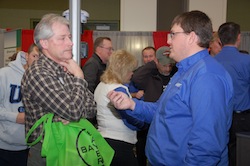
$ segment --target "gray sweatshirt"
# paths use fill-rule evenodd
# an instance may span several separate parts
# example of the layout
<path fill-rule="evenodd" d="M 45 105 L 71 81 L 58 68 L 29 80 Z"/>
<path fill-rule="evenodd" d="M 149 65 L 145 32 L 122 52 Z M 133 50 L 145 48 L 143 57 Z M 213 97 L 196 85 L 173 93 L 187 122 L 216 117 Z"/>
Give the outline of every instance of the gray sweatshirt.
<path fill-rule="evenodd" d="M 25 131 L 24 124 L 20 124 L 16 123 L 16 119 L 18 114 L 18 110 L 23 106 L 21 99 L 21 92 L 20 88 L 21 86 L 21 80 L 24 73 L 24 68 L 23 66 L 26 62 L 25 57 L 25 53 L 21 51 L 17 54 L 16 60 L 10 62 L 7 66 L 0 69 L 0 149 L 3 149 L 13 151 L 22 150 L 27 149 L 25 138 Z"/>

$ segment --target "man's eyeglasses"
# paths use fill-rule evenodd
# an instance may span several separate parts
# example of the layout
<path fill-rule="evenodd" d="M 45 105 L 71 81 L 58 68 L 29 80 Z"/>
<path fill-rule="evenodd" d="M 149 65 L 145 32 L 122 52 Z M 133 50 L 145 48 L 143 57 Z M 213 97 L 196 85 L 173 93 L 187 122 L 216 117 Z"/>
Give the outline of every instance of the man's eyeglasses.
<path fill-rule="evenodd" d="M 186 32 L 171 32 L 168 34 L 168 38 L 172 38 L 171 39 L 176 35 L 182 33 L 189 34 Z"/>
<path fill-rule="evenodd" d="M 109 51 L 114 51 L 114 49 L 112 47 L 108 48 L 102 46 L 98 46 L 100 47 L 108 50 Z"/>

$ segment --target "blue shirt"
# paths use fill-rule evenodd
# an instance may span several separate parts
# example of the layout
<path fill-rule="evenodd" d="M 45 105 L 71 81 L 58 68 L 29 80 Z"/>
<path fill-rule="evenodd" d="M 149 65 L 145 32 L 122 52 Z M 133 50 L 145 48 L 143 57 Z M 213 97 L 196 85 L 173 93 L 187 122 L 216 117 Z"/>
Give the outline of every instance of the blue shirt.
<path fill-rule="evenodd" d="M 220 52 L 220 53 L 215 56 L 216 60 L 221 63 L 231 76 L 233 81 L 234 91 L 234 110 L 237 111 L 243 111 L 249 109 L 250 109 L 250 55 L 248 54 L 244 54 L 239 52 L 237 48 L 232 46 L 224 46 Z"/>
<path fill-rule="evenodd" d="M 151 164 L 159 166 L 162 165 L 174 166 L 193 165 L 228 165 L 228 152 L 227 145 L 229 138 L 229 129 L 231 125 L 232 117 L 232 107 L 233 87 L 231 77 L 221 65 L 209 55 L 207 50 L 203 50 L 183 60 L 177 64 L 178 72 L 173 76 L 164 92 L 156 103 L 149 103 L 140 101 L 134 99 L 136 106 L 133 114 L 138 118 L 148 121 L 152 120 L 147 139 L 146 150 L 146 154 Z"/>

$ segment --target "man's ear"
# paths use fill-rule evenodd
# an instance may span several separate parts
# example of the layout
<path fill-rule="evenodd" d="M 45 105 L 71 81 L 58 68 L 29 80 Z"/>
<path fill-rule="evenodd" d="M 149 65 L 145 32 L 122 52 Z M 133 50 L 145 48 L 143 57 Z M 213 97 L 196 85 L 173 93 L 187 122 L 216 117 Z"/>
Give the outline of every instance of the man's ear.
<path fill-rule="evenodd" d="M 39 41 L 41 46 L 42 46 L 42 48 L 46 49 L 48 46 L 48 41 L 46 39 L 42 39 Z"/>
<path fill-rule="evenodd" d="M 241 34 L 238 34 L 236 42 L 236 47 L 239 48 L 241 40 Z"/>
<path fill-rule="evenodd" d="M 190 31 L 189 37 L 190 35 L 189 40 L 189 42 L 192 43 L 198 43 L 198 39 L 199 41 L 198 37 L 194 31 L 192 31 L 191 33 Z"/>

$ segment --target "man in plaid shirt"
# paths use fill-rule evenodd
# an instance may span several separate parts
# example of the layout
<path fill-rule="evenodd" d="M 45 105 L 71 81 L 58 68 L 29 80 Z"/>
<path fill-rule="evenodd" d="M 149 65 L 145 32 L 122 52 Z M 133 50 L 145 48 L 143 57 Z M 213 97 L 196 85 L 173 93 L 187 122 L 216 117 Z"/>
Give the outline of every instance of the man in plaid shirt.
<path fill-rule="evenodd" d="M 37 120 L 47 113 L 54 113 L 54 121 L 77 121 L 81 118 L 91 118 L 95 116 L 96 112 L 96 104 L 94 100 L 93 95 L 87 88 L 87 83 L 84 78 L 84 75 L 80 67 L 72 58 L 72 48 L 73 44 L 71 40 L 71 36 L 69 28 L 69 21 L 60 15 L 54 14 L 46 14 L 41 20 L 36 27 L 34 33 L 34 40 L 42 54 L 37 62 L 32 65 L 24 74 L 21 85 L 21 90 L 23 97 L 23 101 L 25 109 L 25 116 L 26 134 Z M 41 144 L 40 143 L 33 147 L 37 149 L 33 155 L 31 147 L 31 159 L 40 165 L 46 165 L 45 160 L 40 157 Z M 40 135 L 42 126 L 36 130 L 32 134 L 28 141 L 32 142 Z M 35 156 L 37 153 L 37 159 Z"/>

